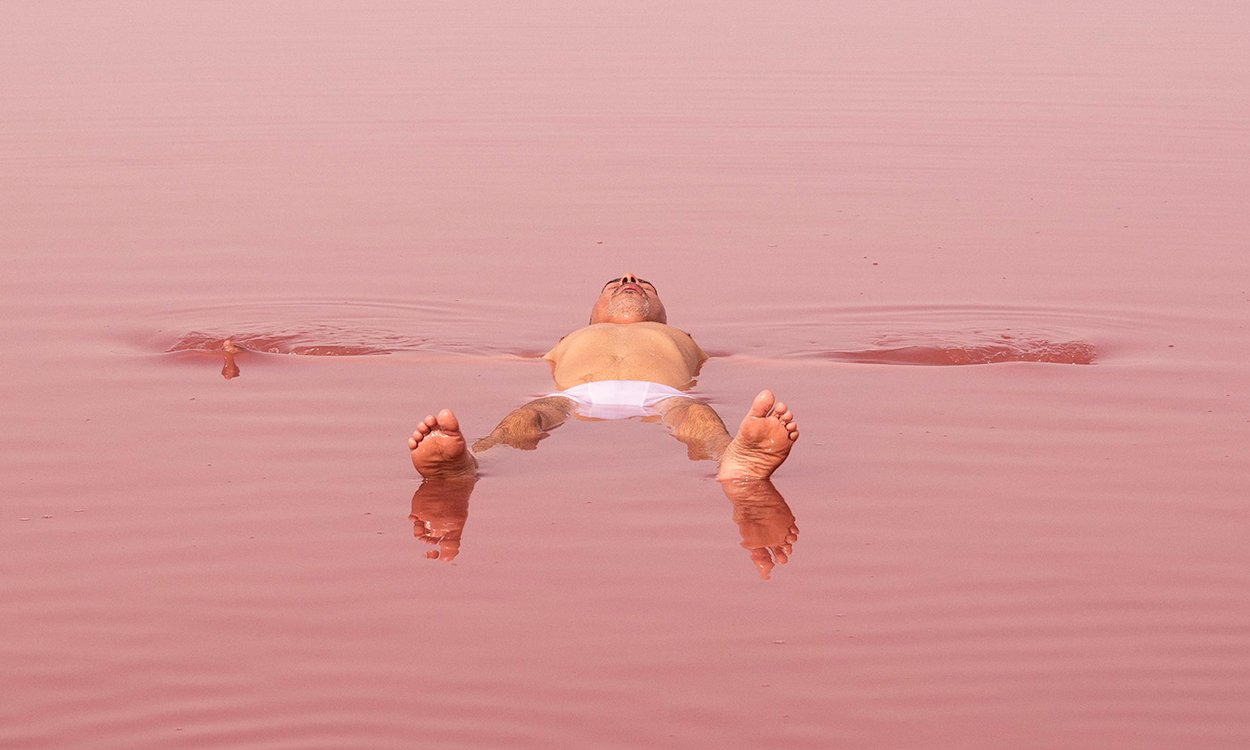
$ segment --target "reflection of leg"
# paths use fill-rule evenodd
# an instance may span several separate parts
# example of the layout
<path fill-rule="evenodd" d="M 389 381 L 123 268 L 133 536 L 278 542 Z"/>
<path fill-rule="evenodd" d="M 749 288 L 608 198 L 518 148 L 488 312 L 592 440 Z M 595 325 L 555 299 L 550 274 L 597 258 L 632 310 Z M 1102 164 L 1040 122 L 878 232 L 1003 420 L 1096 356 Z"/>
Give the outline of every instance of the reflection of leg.
<path fill-rule="evenodd" d="M 718 460 L 732 440 L 723 422 L 714 410 L 707 404 L 687 398 L 674 397 L 663 401 L 658 406 L 662 420 L 673 436 L 687 445 L 690 460 Z"/>
<path fill-rule="evenodd" d="M 444 409 L 436 415 L 429 415 L 419 424 L 407 442 L 414 467 L 425 479 L 476 476 L 477 462 L 467 446 L 454 413 L 448 409 Z"/>
<path fill-rule="evenodd" d="M 762 578 L 767 580 L 775 565 L 787 563 L 797 540 L 798 532 L 794 515 L 781 495 L 768 479 L 721 480 L 722 488 L 733 506 L 733 518 L 739 529 L 742 547 L 747 549 Z"/>
<path fill-rule="evenodd" d="M 531 401 L 516 409 L 505 417 L 489 435 L 475 442 L 472 451 L 480 453 L 500 444 L 523 450 L 534 450 L 540 441 L 549 436 L 549 432 L 564 423 L 573 409 L 573 402 L 569 399 L 558 396 L 550 396 Z"/>
<path fill-rule="evenodd" d="M 428 479 L 423 481 L 412 497 L 410 520 L 413 521 L 414 537 L 437 547 L 426 552 L 426 557 L 451 562 L 459 552 L 463 529 L 467 520 L 469 498 L 476 482 L 476 477 L 461 477 L 449 479 Z"/>

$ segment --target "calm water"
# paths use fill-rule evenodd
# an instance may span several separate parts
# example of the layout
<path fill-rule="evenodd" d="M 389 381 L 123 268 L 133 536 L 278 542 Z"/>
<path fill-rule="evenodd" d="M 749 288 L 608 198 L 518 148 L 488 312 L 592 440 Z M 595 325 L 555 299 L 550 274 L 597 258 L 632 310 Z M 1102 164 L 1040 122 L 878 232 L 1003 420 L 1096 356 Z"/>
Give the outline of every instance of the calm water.
<path fill-rule="evenodd" d="M 613 747 L 1242 748 L 1250 741 L 1250 553 L 1246 497 L 1250 495 L 1250 218 L 1250 65 L 1243 49 L 1250 13 L 1232 2 L 1193 8 L 1064 2 L 1041 11 L 966 2 L 861 8 L 804 2 L 758 11 L 719 4 L 343 4 L 8 4 L 0 13 L 0 206 L 0 305 L 7 331 L 0 517 L 0 745 L 6 748 Z M 797 411 L 804 435 L 768 498 L 736 502 L 655 423 L 571 422 L 532 452 L 492 453 L 467 507 L 418 492 L 403 442 L 421 415 L 451 405 L 474 437 L 551 381 L 537 354 L 584 321 L 601 282 L 629 270 L 656 282 L 674 322 L 713 353 L 698 388 L 733 423 L 760 386 L 772 387 Z M 800 531 L 789 561 L 763 580 L 747 549 L 794 523 Z M 432 546 L 417 538 L 463 527 L 458 556 Z"/>

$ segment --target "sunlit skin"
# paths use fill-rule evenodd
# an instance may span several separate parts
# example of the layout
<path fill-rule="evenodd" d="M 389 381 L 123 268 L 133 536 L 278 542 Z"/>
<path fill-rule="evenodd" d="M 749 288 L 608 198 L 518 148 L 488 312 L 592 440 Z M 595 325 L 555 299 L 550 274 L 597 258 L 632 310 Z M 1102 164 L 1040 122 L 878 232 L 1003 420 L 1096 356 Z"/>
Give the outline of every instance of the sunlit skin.
<path fill-rule="evenodd" d="M 590 311 L 590 324 L 570 333 L 543 356 L 551 365 L 552 376 L 560 389 L 593 380 L 647 380 L 678 388 L 690 386 L 707 356 L 687 333 L 667 325 L 667 314 L 655 286 L 628 273 L 605 284 Z M 675 439 L 685 442 L 691 457 L 717 461 L 716 479 L 766 479 L 785 461 L 800 433 L 792 410 L 765 388 L 756 395 L 733 436 L 711 406 L 687 397 L 670 397 L 655 407 Z M 416 471 L 427 479 L 477 475 L 476 455 L 502 444 L 530 451 L 572 413 L 571 400 L 548 396 L 518 407 L 496 425 L 495 429 L 469 447 L 454 412 L 446 408 L 421 420 L 407 442 Z"/>
<path fill-rule="evenodd" d="M 589 325 L 567 335 L 543 357 L 551 363 L 555 384 L 562 390 L 580 383 L 603 380 L 645 380 L 681 389 L 689 387 L 707 356 L 686 332 L 667 326 L 667 313 L 654 285 L 629 273 L 604 285 L 592 308 Z M 733 436 L 711 406 L 691 398 L 675 397 L 662 400 L 656 407 L 664 424 L 677 439 L 686 444 L 691 458 L 716 460 L 718 479 L 767 479 L 786 459 L 799 434 L 793 412 L 768 389 L 758 392 Z M 527 403 L 506 416 L 489 435 L 476 441 L 471 450 L 454 413 L 449 408 L 426 416 L 408 439 L 413 465 L 425 479 L 476 476 L 478 463 L 476 456 L 499 444 L 530 450 L 572 414 L 572 401 L 559 397 L 544 397 Z"/>
<path fill-rule="evenodd" d="M 741 540 L 761 578 L 768 579 L 775 565 L 787 563 L 798 534 L 793 514 L 768 477 L 784 462 L 799 434 L 792 411 L 765 389 L 756 395 L 733 436 L 711 406 L 691 398 L 671 396 L 654 407 L 668 430 L 686 446 L 691 460 L 715 460 L 722 489 L 731 503 Z M 629 274 L 605 283 L 592 308 L 589 324 L 563 337 L 544 357 L 551 365 L 553 379 L 560 390 L 597 380 L 645 380 L 680 389 L 689 388 L 707 356 L 687 333 L 667 325 L 667 313 L 653 284 Z M 425 416 L 407 442 L 415 468 L 425 479 L 412 499 L 413 535 L 432 546 L 425 556 L 450 562 L 457 556 L 478 467 L 477 456 L 499 445 L 531 451 L 574 413 L 573 402 L 558 395 L 534 399 L 511 412 L 487 435 L 470 446 L 450 408 Z"/>

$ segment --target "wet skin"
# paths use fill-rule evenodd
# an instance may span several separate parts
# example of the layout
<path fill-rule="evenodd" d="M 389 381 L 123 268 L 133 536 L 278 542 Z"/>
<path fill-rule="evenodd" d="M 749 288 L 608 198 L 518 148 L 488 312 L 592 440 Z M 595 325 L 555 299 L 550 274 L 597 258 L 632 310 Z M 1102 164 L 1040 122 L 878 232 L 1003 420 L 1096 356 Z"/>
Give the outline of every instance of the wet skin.
<path fill-rule="evenodd" d="M 787 563 L 798 534 L 793 514 L 768 478 L 786 459 L 799 434 L 793 412 L 767 388 L 758 393 L 732 436 L 711 406 L 689 397 L 671 397 L 654 406 L 669 433 L 686 445 L 691 460 L 714 460 L 718 463 L 717 478 L 732 505 L 741 540 L 761 578 L 767 579 L 776 565 Z M 628 274 L 605 284 L 592 309 L 589 325 L 564 336 L 544 357 L 551 365 L 555 383 L 561 391 L 580 383 L 602 380 L 644 380 L 680 389 L 690 386 L 707 356 L 688 334 L 667 325 L 667 313 L 653 285 Z M 477 478 L 478 456 L 500 445 L 531 451 L 574 413 L 574 402 L 559 395 L 537 398 L 512 411 L 487 435 L 469 445 L 452 410 L 446 408 L 421 420 L 407 442 L 413 464 L 424 480 L 411 501 L 415 537 L 435 546 L 426 556 L 450 562 L 458 554 L 470 496 Z"/>
<path fill-rule="evenodd" d="M 562 390 L 580 383 L 603 380 L 645 380 L 681 389 L 689 386 L 707 356 L 688 334 L 667 325 L 667 313 L 653 284 L 629 274 L 607 282 L 593 305 L 589 325 L 567 335 L 543 357 L 551 363 L 556 384 Z M 765 388 L 754 399 L 735 434 L 731 435 L 712 407 L 691 398 L 673 397 L 656 404 L 664 424 L 678 440 L 686 444 L 691 457 L 718 461 L 717 479 L 767 479 L 786 459 L 799 434 L 793 412 Z M 572 413 L 572 401 L 559 397 L 545 397 L 522 405 L 505 417 L 492 432 L 469 447 L 454 413 L 446 408 L 421 420 L 407 444 L 415 468 L 425 479 L 476 476 L 478 455 L 500 444 L 532 450 Z"/>

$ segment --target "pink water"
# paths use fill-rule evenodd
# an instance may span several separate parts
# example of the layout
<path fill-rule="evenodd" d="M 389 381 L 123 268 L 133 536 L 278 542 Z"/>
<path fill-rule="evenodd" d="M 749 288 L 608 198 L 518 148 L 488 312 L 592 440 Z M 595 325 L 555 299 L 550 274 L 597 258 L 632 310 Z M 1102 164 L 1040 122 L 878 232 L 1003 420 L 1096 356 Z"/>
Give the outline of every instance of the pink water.
<path fill-rule="evenodd" d="M 1250 252 L 1250 60 L 1243 51 L 1250 14 L 1241 4 L 1050 3 L 1045 10 L 976 3 L 730 5 L 726 4 L 390 4 L 10 3 L 0 14 L 0 308 L 6 321 L 0 515 L 0 743 L 2 748 L 604 747 L 1243 748 L 1250 740 L 1250 517 Z M 474 437 L 551 380 L 535 356 L 584 320 L 603 280 L 629 270 L 655 281 L 675 323 L 714 353 L 697 386 L 732 423 L 759 387 L 773 387 L 798 413 L 803 437 L 774 482 L 785 502 L 738 508 L 657 424 L 570 422 L 533 452 L 495 452 L 466 509 L 424 506 L 402 443 L 421 415 L 451 405 Z M 762 580 L 746 549 L 792 513 L 800 533 L 790 560 Z M 429 559 L 415 532 L 464 524 L 453 561 Z"/>

